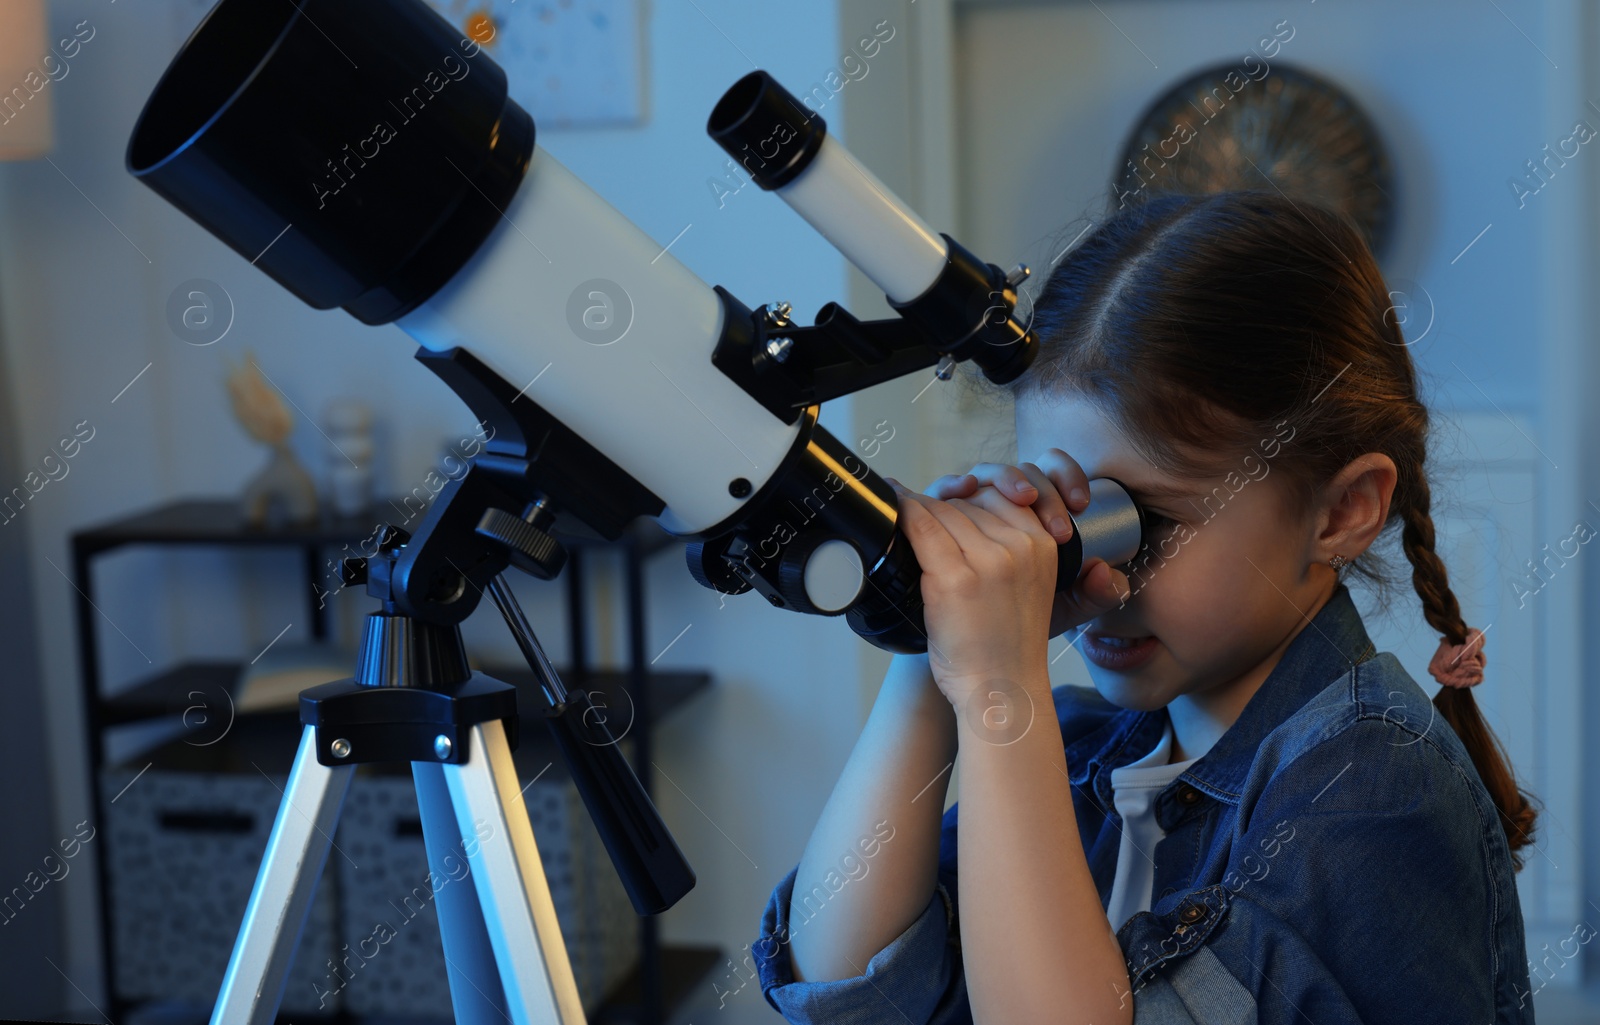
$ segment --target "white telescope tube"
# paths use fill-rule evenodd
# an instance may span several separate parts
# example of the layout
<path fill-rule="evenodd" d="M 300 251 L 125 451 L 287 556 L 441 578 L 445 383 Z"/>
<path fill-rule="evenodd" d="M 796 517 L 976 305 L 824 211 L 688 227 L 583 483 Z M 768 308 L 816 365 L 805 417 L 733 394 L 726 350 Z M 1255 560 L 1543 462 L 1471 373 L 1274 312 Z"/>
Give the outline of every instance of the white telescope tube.
<path fill-rule="evenodd" d="M 662 499 L 667 507 L 657 520 L 673 534 L 695 533 L 725 520 L 744 503 L 730 493 L 730 481 L 744 477 L 757 493 L 795 441 L 802 424 L 782 422 L 712 364 L 711 355 L 722 330 L 722 306 L 714 290 L 542 148 L 536 145 L 526 174 L 503 219 L 474 254 L 435 295 L 395 323 L 425 347 L 438 351 L 460 345 L 585 439 Z"/>
<path fill-rule="evenodd" d="M 825 135 L 816 155 L 793 182 L 773 190 L 893 300 L 904 304 L 920 295 L 934 282 L 947 261 L 946 241 L 830 135 Z"/>

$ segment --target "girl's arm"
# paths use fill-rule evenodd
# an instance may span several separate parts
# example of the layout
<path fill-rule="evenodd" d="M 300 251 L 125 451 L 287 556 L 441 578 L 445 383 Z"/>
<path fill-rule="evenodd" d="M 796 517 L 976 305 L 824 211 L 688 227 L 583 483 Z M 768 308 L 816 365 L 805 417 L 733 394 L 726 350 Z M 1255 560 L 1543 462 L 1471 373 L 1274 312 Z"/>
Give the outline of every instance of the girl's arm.
<path fill-rule="evenodd" d="M 1070 785 L 1044 661 L 1039 661 L 1036 678 L 1019 680 L 979 701 L 1027 707 L 1031 698 L 1032 720 L 1019 738 L 1014 728 L 994 730 L 978 715 L 959 716 L 959 742 L 962 759 L 961 822 L 957 835 L 957 861 L 960 866 L 959 911 L 966 978 L 975 1020 L 998 1022 L 1051 1021 L 1071 1025 L 1133 1021 L 1124 954 L 1103 908 L 1087 864 L 1072 805 Z"/>
<path fill-rule="evenodd" d="M 957 745 L 953 709 L 934 683 L 927 655 L 895 655 L 862 733 L 819 818 L 797 868 L 790 909 L 793 932 L 789 947 L 795 980 L 826 981 L 864 975 L 868 961 L 904 931 L 923 913 L 935 890 L 942 813 L 950 769 Z"/>
<path fill-rule="evenodd" d="M 986 1023 L 1037 1021 L 1113 1025 L 1133 1022 L 1126 963 L 1090 875 L 1074 816 L 1065 758 L 1051 699 L 1047 650 L 1054 610 L 1058 539 L 1045 531 L 1037 515 L 990 486 L 946 503 L 896 487 L 901 503 L 900 527 L 911 541 L 923 572 L 921 586 L 935 682 L 957 715 L 963 779 L 958 847 L 961 948 L 973 1020 Z M 1073 587 L 1103 597 L 1119 575 L 1096 563 Z"/>

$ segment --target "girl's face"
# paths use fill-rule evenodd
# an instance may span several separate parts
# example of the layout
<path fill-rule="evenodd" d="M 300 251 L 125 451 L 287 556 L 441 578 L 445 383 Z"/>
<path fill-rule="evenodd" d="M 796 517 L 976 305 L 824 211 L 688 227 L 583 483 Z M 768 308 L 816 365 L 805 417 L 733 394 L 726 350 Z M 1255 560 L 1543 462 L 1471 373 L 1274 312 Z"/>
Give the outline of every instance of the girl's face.
<path fill-rule="evenodd" d="M 1162 518 L 1152 523 L 1151 547 L 1126 570 L 1131 593 L 1125 604 L 1090 621 L 1076 646 L 1083 652 L 1097 690 L 1111 702 L 1128 709 L 1155 710 L 1184 695 L 1224 702 L 1241 687 L 1253 694 L 1288 641 L 1331 592 L 1332 574 L 1313 573 L 1314 532 L 1309 522 L 1289 522 L 1282 503 L 1286 478 L 1274 468 L 1293 455 L 1293 426 L 1286 423 L 1211 479 L 1187 480 L 1162 472 L 1137 451 L 1101 410 L 1084 396 L 1030 396 L 1017 400 L 1018 460 L 1035 462 L 1048 448 L 1059 448 L 1077 460 L 1090 479 L 1107 475 L 1121 481 L 1148 513 Z M 1130 647 L 1096 640 L 1102 636 L 1143 639 Z"/>

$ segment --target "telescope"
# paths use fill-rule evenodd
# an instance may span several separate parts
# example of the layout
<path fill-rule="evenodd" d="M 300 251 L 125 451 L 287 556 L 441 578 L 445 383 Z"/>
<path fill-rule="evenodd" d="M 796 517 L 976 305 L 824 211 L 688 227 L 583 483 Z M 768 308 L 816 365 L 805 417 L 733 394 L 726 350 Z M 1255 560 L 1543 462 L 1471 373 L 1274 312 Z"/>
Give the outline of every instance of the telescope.
<path fill-rule="evenodd" d="M 260 5 L 223 2 L 212 9 L 156 88 L 129 142 L 127 169 L 314 309 L 341 307 L 366 325 L 395 324 L 422 344 L 416 355 L 496 430 L 476 471 L 495 480 L 502 508 L 513 515 L 541 499 L 611 539 L 639 515 L 688 540 L 689 571 L 704 585 L 732 595 L 753 590 L 780 609 L 845 617 L 856 634 L 892 652 L 926 651 L 915 557 L 896 527 L 894 491 L 816 421 L 820 403 L 934 365 L 945 378 L 966 359 L 1002 385 L 1025 372 L 1038 345 L 1015 313 L 1026 266 L 1005 273 L 927 225 L 828 132 L 826 122 L 761 70 L 737 81 L 712 110 L 706 130 L 761 188 L 782 198 L 882 289 L 897 317 L 864 323 L 833 302 L 802 327 L 783 303 L 750 308 L 723 288 L 706 284 L 536 143 L 533 119 L 507 95 L 506 76 L 487 54 L 419 0 Z M 418 563 L 417 544 L 403 560 L 399 608 L 457 622 L 470 612 L 495 560 Z M 1097 530 L 1101 515 L 1134 511 L 1103 485 L 1080 529 L 1084 558 L 1131 559 L 1133 514 Z"/>
<path fill-rule="evenodd" d="M 700 584 L 729 595 L 754 591 L 778 609 L 843 618 L 864 640 L 893 653 L 927 651 L 918 569 L 891 487 L 818 422 L 821 403 L 923 369 L 947 380 L 967 360 L 998 385 L 1018 379 L 1037 354 L 1037 338 L 1016 314 L 1025 265 L 1006 272 L 929 227 L 828 132 L 826 122 L 762 70 L 743 76 L 713 107 L 706 132 L 760 187 L 784 200 L 883 291 L 894 316 L 863 322 L 832 301 L 802 326 L 783 302 L 749 307 L 721 286 L 708 285 L 540 146 L 531 116 L 509 97 L 505 71 L 422 0 L 219 0 L 187 40 L 149 97 L 126 148 L 128 171 L 312 308 L 341 308 L 365 325 L 395 324 L 420 344 L 413 356 L 446 383 L 490 430 L 487 446 L 437 497 L 412 534 L 391 527 L 376 558 L 349 561 L 345 577 L 377 599 L 355 676 L 301 693 L 302 745 L 213 1020 L 270 1021 L 320 862 L 320 839 L 286 811 L 300 792 L 330 827 L 354 763 L 378 758 L 413 762 L 429 851 L 472 829 L 466 808 L 498 804 L 510 834 L 484 844 L 479 906 L 448 927 L 445 896 L 439 905 L 446 951 L 478 951 L 491 974 L 457 981 L 458 957 L 450 956 L 453 1000 L 472 989 L 507 994 L 493 1009 L 521 1020 L 582 1020 L 531 842 L 509 758 L 516 709 L 506 686 L 467 669 L 458 628 L 487 592 L 496 603 L 542 686 L 545 712 L 638 912 L 669 908 L 695 877 L 582 693 L 562 687 L 501 575 L 509 565 L 545 580 L 558 576 L 567 555 L 551 525 L 559 510 L 613 541 L 640 516 L 685 540 L 688 570 Z M 1099 478 L 1058 563 L 1058 589 L 1068 590 L 1088 559 L 1127 563 L 1142 546 L 1144 514 L 1116 481 Z"/>

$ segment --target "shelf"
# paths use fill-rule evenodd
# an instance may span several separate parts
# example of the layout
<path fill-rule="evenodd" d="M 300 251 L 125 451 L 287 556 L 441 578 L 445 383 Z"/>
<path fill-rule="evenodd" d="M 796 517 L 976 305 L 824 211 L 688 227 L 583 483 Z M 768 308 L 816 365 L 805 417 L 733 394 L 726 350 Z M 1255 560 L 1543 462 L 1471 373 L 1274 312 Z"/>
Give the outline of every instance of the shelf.
<path fill-rule="evenodd" d="M 156 752 L 156 767 L 181 771 L 252 772 L 257 764 L 263 771 L 287 773 L 292 761 L 301 727 L 296 709 L 237 714 L 227 732 L 229 744 L 206 743 L 211 735 L 166 745 Z M 178 715 L 202 703 L 218 715 L 234 696 L 243 663 L 219 661 L 193 661 L 152 676 L 103 701 L 103 723 L 108 726 Z M 538 712 L 543 706 L 534 689 L 534 676 L 526 667 L 484 666 L 484 673 L 517 687 L 521 738 L 516 754 L 518 761 L 537 759 L 563 764 L 547 731 L 540 726 Z M 710 674 L 702 671 L 660 671 L 647 674 L 652 721 L 656 724 L 711 685 Z M 627 672 L 620 670 L 591 670 L 583 681 L 557 666 L 558 675 L 567 687 L 601 691 L 607 708 L 627 709 Z M 393 766 L 388 771 L 405 771 L 405 766 Z"/>
<path fill-rule="evenodd" d="M 711 684 L 711 674 L 706 671 L 684 670 L 653 670 L 646 675 L 653 720 L 658 723 Z M 626 702 L 628 672 L 621 669 L 590 669 L 581 679 L 568 669 L 557 665 L 556 672 L 566 687 L 602 691 L 609 707 L 617 707 L 619 702 Z M 481 668 L 488 675 L 516 686 L 519 692 L 519 714 L 531 718 L 542 705 L 542 700 L 535 696 L 534 674 L 524 666 L 487 665 Z"/>
<path fill-rule="evenodd" d="M 237 499 L 181 499 L 75 533 L 74 542 L 94 552 L 133 543 L 184 545 L 288 545 L 354 543 L 370 536 L 385 506 L 380 502 L 368 516 L 334 517 L 325 510 L 319 520 L 311 524 L 255 529 L 245 525 Z"/>
<path fill-rule="evenodd" d="M 375 502 L 367 514 L 351 517 L 334 516 L 325 507 L 315 523 L 256 529 L 246 525 L 236 498 L 193 498 L 174 501 L 77 532 L 73 542 L 91 553 L 136 543 L 171 545 L 304 545 L 358 544 L 373 535 L 376 525 L 397 520 L 402 524 L 419 517 L 415 510 L 407 510 L 400 497 Z M 652 520 L 641 518 L 625 529 L 624 537 L 636 543 L 645 557 L 682 542 Z M 558 512 L 552 531 L 568 547 L 613 547 L 620 542 L 608 541 L 568 514 Z"/>
<path fill-rule="evenodd" d="M 723 957 L 720 948 L 682 945 L 663 945 L 660 949 L 662 973 L 663 1002 L 668 1009 L 676 1009 Z M 639 969 L 635 968 L 608 996 L 589 1019 L 592 1025 L 624 1025 L 638 1020 Z M 179 1006 L 151 1001 L 136 1007 L 128 1019 L 129 1025 L 204 1025 L 210 1018 L 210 1008 Z M 428 1019 L 346 1015 L 320 1017 L 303 1015 L 293 1016 L 279 1014 L 274 1025 L 292 1025 L 292 1021 L 339 1022 L 348 1025 L 449 1025 L 442 1021 L 436 1023 Z M 442 962 L 436 968 L 442 974 L 446 969 Z"/>
<path fill-rule="evenodd" d="M 101 702 L 101 722 L 103 726 L 119 725 L 169 715 L 181 715 L 183 711 L 201 700 L 209 702 L 226 694 L 231 698 L 243 664 L 235 661 L 191 661 L 182 663 L 168 670 L 149 676 Z M 203 697 L 198 699 L 191 696 L 194 691 L 199 691 Z"/>

